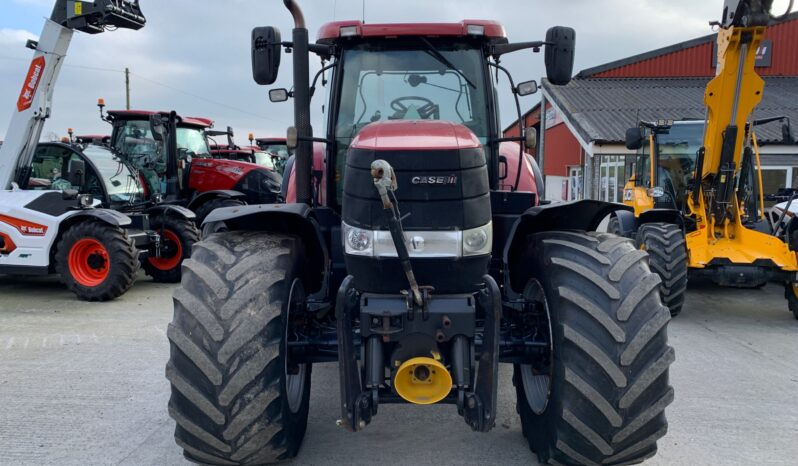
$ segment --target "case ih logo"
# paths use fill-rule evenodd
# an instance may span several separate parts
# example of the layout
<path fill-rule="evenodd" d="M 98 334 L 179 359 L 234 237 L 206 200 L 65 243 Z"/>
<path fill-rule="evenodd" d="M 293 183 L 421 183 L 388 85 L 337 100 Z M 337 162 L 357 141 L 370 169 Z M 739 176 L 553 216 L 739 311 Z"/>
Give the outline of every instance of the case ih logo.
<path fill-rule="evenodd" d="M 411 179 L 411 183 L 414 185 L 452 185 L 457 183 L 457 177 L 453 175 L 449 176 L 416 176 Z"/>
<path fill-rule="evenodd" d="M 0 215 L 0 222 L 5 223 L 14 227 L 24 236 L 45 236 L 48 229 L 46 226 L 3 215 Z"/>
<path fill-rule="evenodd" d="M 28 109 L 32 106 L 33 99 L 41 79 L 42 74 L 46 65 L 45 58 L 43 56 L 33 59 L 31 64 L 24 84 L 18 100 L 17 107 L 19 112 L 22 112 Z"/>

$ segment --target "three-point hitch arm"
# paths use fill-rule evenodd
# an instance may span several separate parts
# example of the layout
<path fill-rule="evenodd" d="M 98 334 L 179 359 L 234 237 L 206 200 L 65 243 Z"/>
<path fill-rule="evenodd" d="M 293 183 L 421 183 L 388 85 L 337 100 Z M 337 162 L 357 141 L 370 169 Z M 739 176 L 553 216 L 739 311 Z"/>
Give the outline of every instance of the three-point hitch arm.
<path fill-rule="evenodd" d="M 34 56 L 22 86 L 6 136 L 6 140 L 0 149 L 0 190 L 9 189 L 14 181 L 25 177 L 25 171 L 30 170 L 31 162 L 45 122 L 50 115 L 53 92 L 73 34 L 75 30 L 93 34 L 118 28 L 138 30 L 145 25 L 146 20 L 141 11 L 138 0 L 99 0 L 91 1 L 57 0 L 51 16 L 46 22 L 38 41 L 28 41 L 27 47 L 34 50 Z"/>

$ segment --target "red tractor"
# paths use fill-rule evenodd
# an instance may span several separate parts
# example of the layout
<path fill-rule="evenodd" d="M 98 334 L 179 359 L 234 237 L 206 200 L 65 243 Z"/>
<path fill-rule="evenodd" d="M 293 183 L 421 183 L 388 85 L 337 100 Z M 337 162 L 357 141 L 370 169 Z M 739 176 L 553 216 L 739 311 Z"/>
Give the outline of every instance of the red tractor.
<path fill-rule="evenodd" d="M 226 226 L 197 244 L 175 295 L 175 316 L 167 331 L 172 351 L 165 372 L 172 386 L 169 413 L 176 422 L 175 438 L 189 460 L 205 464 L 267 464 L 296 456 L 307 427 L 312 364 L 338 362 L 342 427 L 352 432 L 366 429 L 383 403 L 451 404 L 474 431 L 488 432 L 496 421 L 500 363 L 513 364 L 516 400 L 525 439 L 543 463 L 571 465 L 638 463 L 655 454 L 658 440 L 668 431 L 664 410 L 674 400 L 667 373 L 675 354 L 667 342 L 668 309 L 661 302 L 658 276 L 650 271 L 647 256 L 626 239 L 594 230 L 612 212 L 626 207 L 592 200 L 541 206 L 529 158 L 502 143 L 534 142 L 533 132 L 521 129 L 522 138 L 502 138 L 493 73 L 505 73 L 516 97 L 536 91 L 535 83 L 516 84 L 499 62 L 507 53 L 545 48 L 548 81 L 557 86 L 571 81 L 576 33 L 571 28 L 552 27 L 543 41 L 510 43 L 501 24 L 490 21 L 426 24 L 364 24 L 359 21 L 332 22 L 321 28 L 317 42 L 310 44 L 302 11 L 294 0 L 283 0 L 295 19 L 292 41 L 284 42 L 276 28 L 264 27 L 253 30 L 253 76 L 259 85 L 275 82 L 283 46 L 293 51 L 293 91 L 272 90 L 273 100 L 294 99 L 295 126 L 288 130 L 287 146 L 296 154 L 287 203 L 217 209 L 205 221 Z M 310 96 L 330 95 L 328 124 L 319 138 L 311 130 Z M 322 58 L 329 92 L 317 92 L 308 71 L 310 53 Z"/>
<path fill-rule="evenodd" d="M 146 187 L 146 196 L 154 196 L 166 203 L 185 206 L 196 213 L 198 226 L 215 208 L 277 202 L 280 190 L 280 180 L 276 179 L 272 171 L 253 163 L 213 158 L 206 134 L 214 122 L 205 118 L 181 117 L 174 112 L 130 111 L 108 111 L 107 116 L 103 114 L 104 103 L 101 98 L 99 102 L 102 118 L 113 126 L 110 146 L 118 154 L 126 158 L 139 172 Z"/>

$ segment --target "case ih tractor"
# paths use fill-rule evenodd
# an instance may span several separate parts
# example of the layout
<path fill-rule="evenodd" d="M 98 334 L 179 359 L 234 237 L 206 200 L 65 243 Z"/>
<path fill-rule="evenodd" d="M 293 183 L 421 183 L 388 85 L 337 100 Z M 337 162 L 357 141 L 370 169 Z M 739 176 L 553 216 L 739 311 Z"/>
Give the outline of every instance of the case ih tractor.
<path fill-rule="evenodd" d="M 510 74 L 498 63 L 505 53 L 545 47 L 548 79 L 555 85 L 570 81 L 574 54 L 574 30 L 561 27 L 550 29 L 544 42 L 508 43 L 503 27 L 488 20 L 441 24 L 364 24 L 358 21 L 334 22 L 321 27 L 317 43 L 310 44 L 301 9 L 293 0 L 284 0 L 294 18 L 293 41 L 283 42 L 276 28 L 256 28 L 253 34 L 253 73 L 259 85 L 275 82 L 282 46 L 293 51 L 295 123 L 287 135 L 296 157 L 291 183 L 296 194 L 283 204 L 217 209 L 205 222 L 224 222 L 227 228 L 197 243 L 175 296 L 175 315 L 167 330 L 172 352 L 165 371 L 172 387 L 169 411 L 177 425 L 174 437 L 188 459 L 203 464 L 267 464 L 297 456 L 307 426 L 312 364 L 337 361 L 340 376 L 341 426 L 350 431 L 364 431 L 385 403 L 451 404 L 475 432 L 491 431 L 496 417 L 500 363 L 513 364 L 515 390 L 524 436 L 541 461 L 556 464 L 632 464 L 653 456 L 667 426 L 664 411 L 674 398 L 667 372 L 675 354 L 666 341 L 670 314 L 658 295 L 659 277 L 649 269 L 647 255 L 626 239 L 592 230 L 618 206 L 595 201 L 540 205 L 535 192 L 520 191 L 520 170 L 514 180 L 506 168 L 513 163 L 499 152 L 502 141 L 493 71 Z M 322 57 L 331 76 L 328 124 L 321 137 L 314 137 L 310 124 L 309 53 Z M 313 154 L 314 144 L 326 157 L 321 182 L 315 182 Z M 512 85 L 513 94 L 526 94 L 534 85 Z"/>
<path fill-rule="evenodd" d="M 113 125 L 111 146 L 114 151 L 124 157 L 141 173 L 147 189 L 147 195 L 162 198 L 162 202 L 184 206 L 195 212 L 199 226 L 210 212 L 219 207 L 239 206 L 248 203 L 256 204 L 277 202 L 280 186 L 269 170 L 252 163 L 212 158 L 211 152 L 205 132 L 214 124 L 210 119 L 181 117 L 174 112 L 128 111 L 110 111 L 103 115 L 104 102 L 101 98 L 98 103 L 102 118 Z"/>

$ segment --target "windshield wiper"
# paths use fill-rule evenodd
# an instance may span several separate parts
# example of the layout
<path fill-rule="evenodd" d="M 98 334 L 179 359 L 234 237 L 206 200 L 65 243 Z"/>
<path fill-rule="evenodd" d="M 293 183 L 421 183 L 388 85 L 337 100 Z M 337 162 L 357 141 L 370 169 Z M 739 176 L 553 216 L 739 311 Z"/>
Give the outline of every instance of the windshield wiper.
<path fill-rule="evenodd" d="M 474 90 L 478 87 L 460 70 L 437 49 L 428 39 L 424 37 L 420 37 L 420 39 L 428 48 L 424 51 L 429 54 L 446 66 L 450 69 L 458 73 Z"/>

